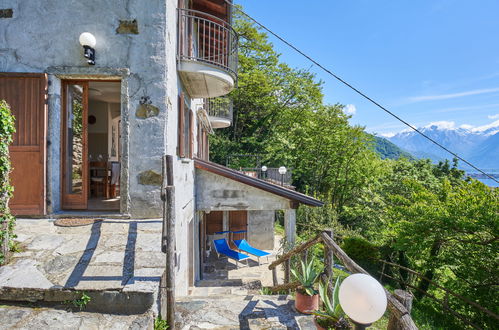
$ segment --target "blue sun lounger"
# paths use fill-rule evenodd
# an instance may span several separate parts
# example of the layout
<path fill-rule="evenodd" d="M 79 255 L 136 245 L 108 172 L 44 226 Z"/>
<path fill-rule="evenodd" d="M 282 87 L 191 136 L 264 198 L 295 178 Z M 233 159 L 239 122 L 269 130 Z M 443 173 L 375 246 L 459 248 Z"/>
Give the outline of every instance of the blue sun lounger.
<path fill-rule="evenodd" d="M 267 257 L 267 261 L 268 261 L 268 257 L 270 253 L 255 248 L 250 245 L 245 239 L 240 239 L 242 240 L 234 240 L 234 243 L 238 249 L 242 251 L 258 257 L 258 262 L 260 265 L 260 257 Z"/>
<path fill-rule="evenodd" d="M 219 239 L 213 240 L 214 246 L 216 251 L 218 255 L 224 255 L 228 257 L 229 258 L 236 260 L 236 265 L 238 268 L 238 262 L 249 258 L 249 256 L 235 251 L 231 249 L 230 248 L 228 244 L 226 239 L 225 238 L 223 239 Z"/>

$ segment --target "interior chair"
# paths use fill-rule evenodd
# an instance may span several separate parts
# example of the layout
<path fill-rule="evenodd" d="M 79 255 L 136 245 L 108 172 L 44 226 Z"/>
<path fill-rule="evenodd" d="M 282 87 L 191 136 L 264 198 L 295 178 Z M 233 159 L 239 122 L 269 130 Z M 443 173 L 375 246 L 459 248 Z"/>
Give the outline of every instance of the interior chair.
<path fill-rule="evenodd" d="M 109 193 L 108 184 L 109 178 L 109 174 L 108 163 L 103 161 L 97 161 L 93 162 L 90 162 L 89 166 L 90 174 L 90 196 L 103 196 L 108 198 Z"/>

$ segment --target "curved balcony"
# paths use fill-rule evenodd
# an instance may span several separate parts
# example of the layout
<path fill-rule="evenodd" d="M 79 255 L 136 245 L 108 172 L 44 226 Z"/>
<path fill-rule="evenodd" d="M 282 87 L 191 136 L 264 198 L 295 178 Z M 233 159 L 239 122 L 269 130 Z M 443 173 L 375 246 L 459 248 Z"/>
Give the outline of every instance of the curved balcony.
<path fill-rule="evenodd" d="M 229 127 L 232 123 L 233 115 L 233 105 L 232 100 L 228 97 L 219 97 L 215 98 L 204 99 L 203 108 L 207 112 L 211 125 L 213 129 Z"/>
<path fill-rule="evenodd" d="M 193 98 L 212 98 L 228 94 L 237 85 L 237 69 L 238 39 L 237 34 L 229 24 L 217 17 L 199 11 L 187 9 L 178 9 L 178 50 L 177 54 L 179 74 L 189 95 Z"/>

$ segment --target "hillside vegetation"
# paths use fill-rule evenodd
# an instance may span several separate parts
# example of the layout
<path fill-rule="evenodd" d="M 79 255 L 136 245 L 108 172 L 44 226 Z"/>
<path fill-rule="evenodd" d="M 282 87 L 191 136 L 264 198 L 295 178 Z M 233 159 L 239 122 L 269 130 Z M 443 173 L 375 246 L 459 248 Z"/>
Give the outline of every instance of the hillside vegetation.
<path fill-rule="evenodd" d="M 457 169 L 457 163 L 442 162 L 435 166 L 428 160 L 416 160 L 388 143 L 366 133 L 363 127 L 350 125 L 342 104 L 324 105 L 321 84 L 309 71 L 292 68 L 282 62 L 265 35 L 246 20 L 239 18 L 236 22 L 236 29 L 241 34 L 239 87 L 232 94 L 234 101 L 234 121 L 231 127 L 217 131 L 210 137 L 211 149 L 211 160 L 224 164 L 227 156 L 237 154 L 261 154 L 262 164 L 275 167 L 284 166 L 293 168 L 293 183 L 299 191 L 315 196 L 326 203 L 323 208 L 299 207 L 297 223 L 299 234 L 303 239 L 323 228 L 334 228 L 336 233 L 343 236 L 350 255 L 378 278 L 381 258 L 417 270 L 426 277 L 495 312 L 499 303 L 496 291 L 498 282 L 499 190 L 490 188 L 477 181 L 464 177 L 464 173 Z M 388 273 L 399 280 L 385 280 L 383 284 L 393 287 L 406 287 L 399 282 L 409 283 L 417 288 L 413 315 L 420 326 L 430 328 L 463 328 L 463 324 L 442 309 L 440 304 L 426 295 L 442 299 L 452 308 L 480 327 L 493 328 L 494 320 L 452 296 L 446 297 L 443 291 L 405 272 L 387 269 L 384 273 Z M 354 248 L 359 244 L 370 248 Z"/>

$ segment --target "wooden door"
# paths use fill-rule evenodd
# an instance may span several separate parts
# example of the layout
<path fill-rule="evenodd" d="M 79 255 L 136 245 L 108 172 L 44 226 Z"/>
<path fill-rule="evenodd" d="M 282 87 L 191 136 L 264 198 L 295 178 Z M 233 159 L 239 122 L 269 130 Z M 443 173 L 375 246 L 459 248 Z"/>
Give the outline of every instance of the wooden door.
<path fill-rule="evenodd" d="M 247 231 L 247 216 L 248 212 L 246 211 L 229 211 L 229 231 L 233 232 L 242 231 Z M 232 240 L 245 239 L 247 236 L 247 232 L 242 232 L 244 233 L 235 233 L 237 234 L 232 233 Z"/>
<path fill-rule="evenodd" d="M 223 231 L 223 212 L 221 211 L 213 211 L 211 212 L 206 214 L 205 218 L 206 224 L 206 234 L 208 235 L 212 235 L 216 233 L 216 232 L 220 232 Z"/>
<path fill-rule="evenodd" d="M 47 76 L 43 74 L 21 73 L 0 73 L 0 99 L 4 99 L 8 103 L 15 118 L 16 131 L 13 142 L 9 149 L 13 168 L 11 175 L 11 181 L 14 188 L 14 193 L 9 205 L 13 214 L 18 215 L 44 215 L 46 211 L 46 143 L 47 99 Z"/>
<path fill-rule="evenodd" d="M 61 164 L 62 168 L 61 172 L 62 192 L 62 209 L 87 209 L 88 187 L 88 175 L 89 175 L 87 158 L 88 152 L 88 89 L 88 82 L 84 81 L 64 81 L 62 85 L 62 121 Z"/>

